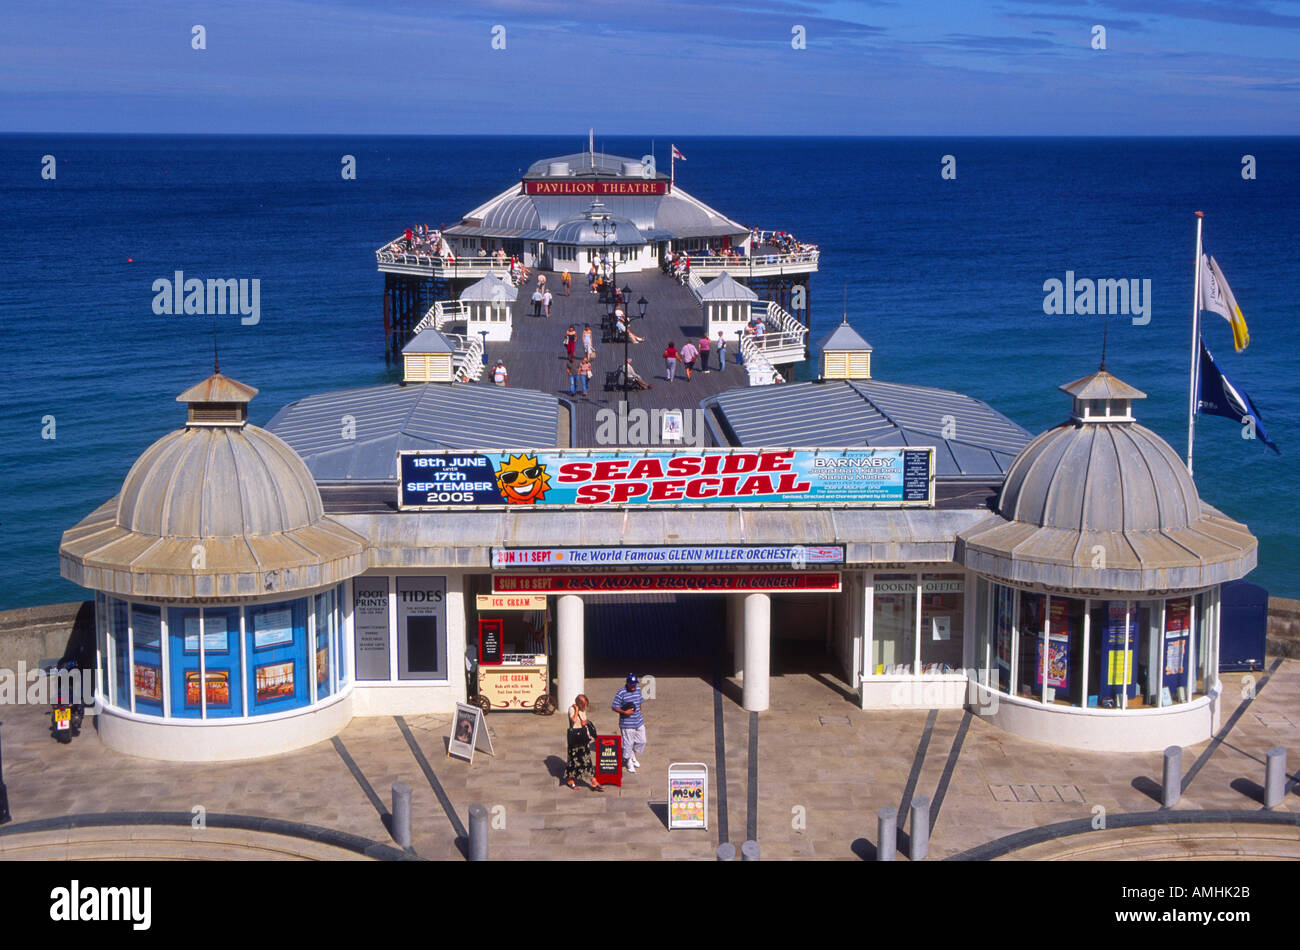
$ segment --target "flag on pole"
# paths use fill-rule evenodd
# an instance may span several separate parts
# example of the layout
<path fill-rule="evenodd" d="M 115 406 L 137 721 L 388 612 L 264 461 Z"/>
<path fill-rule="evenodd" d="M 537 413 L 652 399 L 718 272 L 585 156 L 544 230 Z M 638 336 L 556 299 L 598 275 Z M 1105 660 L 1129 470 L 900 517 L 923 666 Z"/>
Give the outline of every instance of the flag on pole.
<path fill-rule="evenodd" d="M 1280 455 L 1280 450 L 1267 436 L 1258 412 L 1248 394 L 1234 385 L 1221 371 L 1209 350 L 1202 341 L 1200 345 L 1200 358 L 1198 412 L 1223 416 L 1244 424 L 1250 419 L 1255 434 L 1263 443 Z"/>
<path fill-rule="evenodd" d="M 1241 353 L 1249 344 L 1249 334 L 1244 317 L 1214 257 L 1202 254 L 1201 258 L 1200 305 L 1202 310 L 1207 310 L 1218 314 L 1228 321 L 1232 329 L 1235 350 Z"/>
<path fill-rule="evenodd" d="M 680 152 L 675 145 L 672 145 L 672 158 L 675 160 L 679 159 L 685 161 L 686 157 Z"/>

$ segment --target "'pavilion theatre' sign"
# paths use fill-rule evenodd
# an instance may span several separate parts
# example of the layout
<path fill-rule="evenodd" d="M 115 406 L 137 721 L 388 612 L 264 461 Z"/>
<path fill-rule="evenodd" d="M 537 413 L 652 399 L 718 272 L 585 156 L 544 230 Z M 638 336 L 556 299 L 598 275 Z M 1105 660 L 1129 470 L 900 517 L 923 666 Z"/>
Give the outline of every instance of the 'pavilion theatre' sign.
<path fill-rule="evenodd" d="M 668 194 L 668 182 L 659 180 L 611 180 L 597 181 L 567 180 L 563 181 L 551 180 L 537 180 L 523 182 L 524 194 L 540 196 L 660 196 Z"/>

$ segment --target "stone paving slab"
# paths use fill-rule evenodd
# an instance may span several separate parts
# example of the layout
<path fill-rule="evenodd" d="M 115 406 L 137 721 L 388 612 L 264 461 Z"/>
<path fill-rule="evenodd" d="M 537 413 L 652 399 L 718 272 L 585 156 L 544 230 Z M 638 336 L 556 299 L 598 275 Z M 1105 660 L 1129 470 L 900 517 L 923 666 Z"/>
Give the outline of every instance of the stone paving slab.
<path fill-rule="evenodd" d="M 711 860 L 726 817 L 726 838 L 739 849 L 750 821 L 750 715 L 739 706 L 740 681 L 722 681 L 725 777 L 718 775 L 712 675 L 659 676 L 655 698 L 645 702 L 648 742 L 641 771 L 603 794 L 565 788 L 560 781 L 565 754 L 564 717 L 497 712 L 486 718 L 495 752 L 467 762 L 445 756 L 450 717 L 427 715 L 403 720 L 456 817 L 450 819 L 393 717 L 357 718 L 337 737 L 378 800 L 377 808 L 331 741 L 282 756 L 231 763 L 199 764 L 161 763 L 107 751 L 90 727 L 67 747 L 53 742 L 44 707 L 11 706 L 0 709 L 4 723 L 4 770 L 15 822 L 102 812 L 188 812 L 199 804 L 211 812 L 259 816 L 320 825 L 391 845 L 385 820 L 394 780 L 412 787 L 414 849 L 420 856 L 437 860 L 464 860 L 460 831 L 474 802 L 490 809 L 492 857 L 515 860 Z M 777 673 L 771 679 L 771 710 L 758 716 L 757 832 L 764 859 L 856 860 L 873 852 L 878 808 L 902 806 L 906 787 L 935 801 L 966 715 L 949 709 L 935 714 L 926 754 L 919 762 L 916 751 L 930 714 L 926 710 L 864 711 L 844 699 L 848 688 L 830 669 Z M 971 716 L 931 831 L 930 859 L 945 858 L 1005 836 L 1060 822 L 1093 818 L 1097 805 L 1112 815 L 1158 809 L 1161 753 L 1099 753 L 1062 749 L 1011 736 Z M 1287 749 L 1292 776 L 1300 764 L 1300 730 L 1287 725 L 1300 699 L 1300 661 L 1286 660 L 1251 701 L 1250 681 L 1224 674 L 1223 723 L 1246 701 L 1250 705 L 1186 790 L 1176 809 L 1260 810 L 1250 785 L 1263 786 L 1265 750 L 1277 744 Z M 674 761 L 704 761 L 710 772 L 709 829 L 669 832 L 666 827 L 667 765 Z M 599 730 L 612 733 L 618 720 L 608 705 L 622 678 L 590 677 L 585 685 Z M 1269 856 L 1289 845 L 1269 830 L 1223 826 L 1214 846 L 1236 835 Z M 67 857 L 69 832 L 54 831 L 41 841 L 43 858 Z M 114 832 L 144 848 L 151 832 L 139 827 Z M 1211 744 L 1184 749 L 1185 773 Z M 113 840 L 101 830 L 79 829 L 85 843 Z M 1172 826 L 1177 840 L 1196 839 L 1198 826 Z M 1278 810 L 1295 812 L 1300 801 L 1293 789 Z M 910 826 L 904 813 L 899 856 L 903 858 Z M 725 779 L 727 814 L 720 813 L 720 779 Z"/>

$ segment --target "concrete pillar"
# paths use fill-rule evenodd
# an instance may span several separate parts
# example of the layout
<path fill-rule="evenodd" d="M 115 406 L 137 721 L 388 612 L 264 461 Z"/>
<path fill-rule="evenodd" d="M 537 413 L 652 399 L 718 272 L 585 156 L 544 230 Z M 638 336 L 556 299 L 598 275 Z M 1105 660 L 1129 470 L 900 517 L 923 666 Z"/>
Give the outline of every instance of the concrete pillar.
<path fill-rule="evenodd" d="M 744 607 L 744 647 L 746 674 L 743 684 L 743 708 L 748 711 L 766 711 L 769 707 L 769 681 L 771 641 L 770 632 L 770 596 L 764 593 L 745 594 Z"/>
<path fill-rule="evenodd" d="M 897 825 L 898 808 L 891 806 L 886 806 L 878 810 L 877 861 L 894 861 L 896 857 Z"/>
<path fill-rule="evenodd" d="M 411 798 L 412 792 L 410 786 L 406 782 L 398 781 L 392 784 L 392 835 L 399 846 L 406 850 L 410 850 L 412 846 L 411 827 Z"/>
<path fill-rule="evenodd" d="M 480 804 L 472 804 L 469 810 L 468 847 L 469 861 L 487 861 L 489 857 L 489 818 L 487 808 Z"/>
<path fill-rule="evenodd" d="M 928 854 L 930 822 L 930 797 L 922 795 L 914 797 L 911 802 L 911 841 L 910 858 L 914 861 L 924 860 Z"/>
<path fill-rule="evenodd" d="M 584 604 L 580 595 L 565 594 L 558 597 L 557 612 L 557 694 L 555 698 L 560 711 L 567 710 L 578 694 L 585 692 L 585 665 Z"/>
<path fill-rule="evenodd" d="M 1269 749 L 1266 754 L 1266 766 L 1265 807 L 1271 810 L 1281 804 L 1285 795 L 1287 751 L 1285 747 L 1278 746 Z"/>
<path fill-rule="evenodd" d="M 1162 803 L 1164 807 L 1171 808 L 1178 802 L 1181 796 L 1182 768 L 1182 748 L 1177 746 L 1170 746 L 1165 749 L 1163 755 L 1162 796 Z"/>
<path fill-rule="evenodd" d="M 733 664 L 733 675 L 743 681 L 744 665 L 744 604 L 743 595 L 733 594 L 728 596 L 728 620 L 730 640 L 732 646 Z"/>

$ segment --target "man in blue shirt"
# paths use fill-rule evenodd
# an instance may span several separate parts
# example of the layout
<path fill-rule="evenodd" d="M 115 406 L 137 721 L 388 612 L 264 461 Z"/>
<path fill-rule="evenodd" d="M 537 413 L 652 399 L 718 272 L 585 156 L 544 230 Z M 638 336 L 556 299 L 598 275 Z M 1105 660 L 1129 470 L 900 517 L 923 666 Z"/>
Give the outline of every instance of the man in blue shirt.
<path fill-rule="evenodd" d="M 639 686 L 639 680 L 635 674 L 629 674 L 626 681 L 626 686 L 616 694 L 611 708 L 619 714 L 622 737 L 625 768 L 630 773 L 635 773 L 640 766 L 637 755 L 645 750 L 646 735 L 642 713 L 642 696 Z"/>

